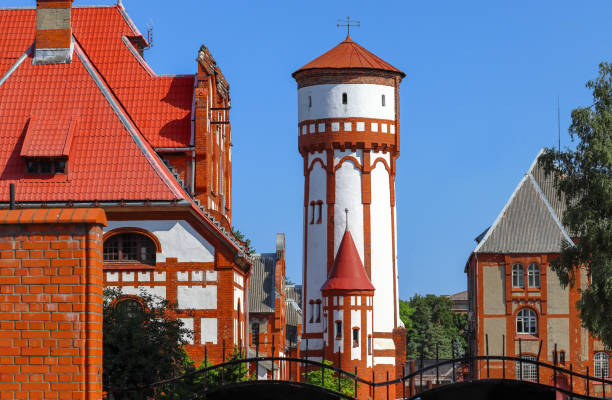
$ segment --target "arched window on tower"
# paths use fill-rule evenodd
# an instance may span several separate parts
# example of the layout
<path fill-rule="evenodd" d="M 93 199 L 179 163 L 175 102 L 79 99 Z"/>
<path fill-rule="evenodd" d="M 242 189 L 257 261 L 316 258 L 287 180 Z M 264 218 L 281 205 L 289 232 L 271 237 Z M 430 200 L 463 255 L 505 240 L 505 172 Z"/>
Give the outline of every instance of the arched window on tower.
<path fill-rule="evenodd" d="M 348 100 L 348 98 L 347 93 L 342 93 L 342 104 L 347 104 Z"/>
<path fill-rule="evenodd" d="M 539 288 L 540 286 L 540 268 L 538 264 L 537 263 L 533 263 L 529 265 L 528 270 L 528 287 L 533 288 Z"/>
<path fill-rule="evenodd" d="M 112 236 L 105 241 L 103 247 L 103 258 L 105 263 L 140 263 L 144 264 L 155 265 L 156 257 L 156 246 L 152 239 L 142 234 L 134 233 L 120 233 Z"/>
<path fill-rule="evenodd" d="M 532 310 L 528 308 L 520 309 L 517 314 L 516 321 L 516 330 L 517 334 L 526 334 L 537 335 L 537 318 L 536 313 Z"/>
<path fill-rule="evenodd" d="M 524 268 L 522 264 L 518 263 L 513 265 L 512 270 L 512 286 L 516 288 L 524 288 Z"/>

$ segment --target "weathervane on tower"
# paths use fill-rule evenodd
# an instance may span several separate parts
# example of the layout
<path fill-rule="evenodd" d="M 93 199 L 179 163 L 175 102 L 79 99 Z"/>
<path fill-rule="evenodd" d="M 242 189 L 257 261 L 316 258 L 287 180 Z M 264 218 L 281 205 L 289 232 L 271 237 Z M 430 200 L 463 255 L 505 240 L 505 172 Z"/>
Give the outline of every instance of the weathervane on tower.
<path fill-rule="evenodd" d="M 360 27 L 360 21 L 356 21 L 350 20 L 350 16 L 348 16 L 344 19 L 337 20 L 337 27 L 342 27 L 346 26 L 347 28 L 347 36 L 350 36 L 350 27 Z"/>

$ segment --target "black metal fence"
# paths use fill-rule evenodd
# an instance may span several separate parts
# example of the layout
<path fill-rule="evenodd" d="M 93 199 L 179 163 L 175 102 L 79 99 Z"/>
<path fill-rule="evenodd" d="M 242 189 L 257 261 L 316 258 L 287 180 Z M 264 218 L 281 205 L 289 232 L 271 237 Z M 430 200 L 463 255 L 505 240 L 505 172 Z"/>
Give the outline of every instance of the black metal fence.
<path fill-rule="evenodd" d="M 338 398 L 347 399 L 356 399 L 359 387 L 365 387 L 370 397 L 390 400 L 390 388 L 394 387 L 395 398 L 413 399 L 433 388 L 455 383 L 498 380 L 507 381 L 530 381 L 541 386 L 564 394 L 572 398 L 589 399 L 605 398 L 606 391 L 611 392 L 612 380 L 591 375 L 587 365 L 585 374 L 574 371 L 572 363 L 567 367 L 559 365 L 557 358 L 551 363 L 540 361 L 539 356 L 535 359 L 526 359 L 521 357 L 488 355 L 478 356 L 466 354 L 450 359 L 436 361 L 424 367 L 422 358 L 420 367 L 407 373 L 404 365 L 401 378 L 389 379 L 388 372 L 386 381 L 376 382 L 373 374 L 371 378 L 358 376 L 357 369 L 353 371 L 342 370 L 340 354 L 337 354 L 336 366 L 332 365 L 322 349 L 322 354 L 310 357 L 308 348 L 301 354 L 305 357 L 279 357 L 259 356 L 259 349 L 255 351 L 255 357 L 246 357 L 225 361 L 225 345 L 224 350 L 223 363 L 198 369 L 178 377 L 158 382 L 148 386 L 120 389 L 109 395 L 108 399 L 129 398 L 140 398 L 136 396 L 121 396 L 122 393 L 144 393 L 144 389 L 154 390 L 158 399 L 196 399 L 205 398 L 207 393 L 223 390 L 223 387 L 256 383 L 259 366 L 263 364 L 270 366 L 272 371 L 279 371 L 267 381 L 286 382 L 307 386 L 322 387 L 335 393 Z M 442 368 L 452 370 L 451 381 L 442 383 L 440 379 L 440 372 Z M 535 373 L 528 376 L 522 376 L 526 365 Z M 552 376 L 552 383 L 541 382 L 540 376 Z M 502 376 L 491 376 L 492 368 L 495 375 L 501 372 Z M 310 359 L 316 358 L 328 361 L 327 363 Z M 432 377 L 435 370 L 435 378 L 433 382 L 428 377 Z M 596 395 L 594 388 L 600 389 Z"/>

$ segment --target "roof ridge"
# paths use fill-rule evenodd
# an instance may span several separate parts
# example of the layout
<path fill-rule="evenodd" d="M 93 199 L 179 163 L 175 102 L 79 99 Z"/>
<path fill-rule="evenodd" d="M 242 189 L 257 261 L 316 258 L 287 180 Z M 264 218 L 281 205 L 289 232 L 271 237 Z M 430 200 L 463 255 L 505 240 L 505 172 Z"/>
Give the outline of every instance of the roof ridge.
<path fill-rule="evenodd" d="M 168 187 L 174 196 L 178 199 L 184 199 L 188 198 L 182 188 L 178 187 L 178 183 L 168 177 L 162 168 L 163 163 L 153 151 L 151 146 L 139 131 L 136 125 L 131 119 L 127 117 L 127 113 L 114 94 L 107 87 L 100 74 L 96 71 L 92 61 L 87 56 L 78 42 L 75 37 L 75 51 L 82 64 L 123 125 L 128 132 L 140 151 L 164 184 Z"/>

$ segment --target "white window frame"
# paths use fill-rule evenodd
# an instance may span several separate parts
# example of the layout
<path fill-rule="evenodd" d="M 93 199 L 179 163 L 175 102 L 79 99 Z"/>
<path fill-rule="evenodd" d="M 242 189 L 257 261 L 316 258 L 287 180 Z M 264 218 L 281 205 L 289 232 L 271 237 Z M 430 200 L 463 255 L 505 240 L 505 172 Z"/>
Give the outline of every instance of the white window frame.
<path fill-rule="evenodd" d="M 523 308 L 518 311 L 516 318 L 516 334 L 524 334 L 537 335 L 538 330 L 537 327 L 537 315 L 535 311 L 529 308 Z"/>
<path fill-rule="evenodd" d="M 531 288 L 540 288 L 541 280 L 540 266 L 536 263 L 531 263 L 528 267 L 528 287 Z"/>
<path fill-rule="evenodd" d="M 524 288 L 525 281 L 524 271 L 524 267 L 521 263 L 517 263 L 512 266 L 512 287 L 515 288 Z"/>
<path fill-rule="evenodd" d="M 609 378 L 610 376 L 609 371 L 610 373 L 609 361 L 610 357 L 607 353 L 603 352 L 599 352 L 594 354 L 594 376 L 600 378 Z"/>

